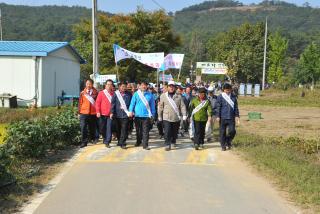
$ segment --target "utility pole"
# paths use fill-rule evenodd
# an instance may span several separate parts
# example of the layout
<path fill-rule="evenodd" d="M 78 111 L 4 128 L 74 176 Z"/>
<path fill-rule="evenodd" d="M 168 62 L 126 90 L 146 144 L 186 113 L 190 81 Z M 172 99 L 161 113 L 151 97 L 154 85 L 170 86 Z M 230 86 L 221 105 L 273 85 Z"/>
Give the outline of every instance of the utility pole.
<path fill-rule="evenodd" d="M 1 7 L 0 9 L 0 38 L 2 42 L 3 40 L 3 35 L 2 22 L 2 18 Z"/>
<path fill-rule="evenodd" d="M 266 65 L 266 60 L 267 50 L 267 46 L 268 30 L 268 17 L 266 17 L 265 30 L 265 39 L 264 54 L 263 70 L 262 86 L 262 90 L 265 90 L 265 81 Z"/>
<path fill-rule="evenodd" d="M 97 87 L 97 85 L 96 78 L 99 73 L 99 61 L 98 42 L 98 33 L 97 10 L 97 0 L 92 0 L 92 35 L 93 53 L 93 74 L 94 86 Z"/>

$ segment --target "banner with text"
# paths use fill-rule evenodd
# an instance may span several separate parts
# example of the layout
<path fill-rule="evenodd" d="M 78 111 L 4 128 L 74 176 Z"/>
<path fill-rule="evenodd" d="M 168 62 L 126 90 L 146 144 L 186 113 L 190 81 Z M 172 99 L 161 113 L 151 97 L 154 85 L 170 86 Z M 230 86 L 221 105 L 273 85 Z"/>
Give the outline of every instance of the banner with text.
<path fill-rule="evenodd" d="M 159 80 L 162 81 L 168 82 L 173 80 L 173 78 L 171 74 L 166 75 L 164 74 L 163 74 L 159 76 Z"/>
<path fill-rule="evenodd" d="M 108 75 L 98 75 L 96 78 L 96 82 L 101 83 L 99 84 L 103 84 L 109 79 L 113 80 L 115 83 L 117 80 L 117 78 L 115 74 L 110 74 Z"/>
<path fill-rule="evenodd" d="M 183 63 L 184 55 L 185 54 L 168 54 L 164 59 L 164 63 L 162 65 L 160 69 L 160 71 L 164 71 L 171 68 L 172 69 L 181 69 L 182 63 Z"/>
<path fill-rule="evenodd" d="M 221 75 L 227 74 L 228 69 L 225 65 L 224 63 L 206 62 L 197 62 L 197 68 L 200 68 L 202 72 L 202 74 L 223 74 Z"/>
<path fill-rule="evenodd" d="M 164 61 L 164 54 L 163 52 L 155 53 L 137 53 L 127 50 L 123 48 L 118 45 L 114 44 L 113 47 L 114 51 L 115 61 L 117 63 L 122 60 L 124 59 L 128 59 L 132 58 L 148 66 L 159 69 Z"/>

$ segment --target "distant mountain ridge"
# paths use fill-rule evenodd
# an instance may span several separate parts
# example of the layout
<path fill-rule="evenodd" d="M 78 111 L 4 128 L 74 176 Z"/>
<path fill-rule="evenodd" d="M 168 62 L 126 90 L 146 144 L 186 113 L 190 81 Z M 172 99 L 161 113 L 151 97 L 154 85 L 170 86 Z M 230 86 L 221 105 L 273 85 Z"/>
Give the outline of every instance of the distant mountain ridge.
<path fill-rule="evenodd" d="M 298 57 L 304 47 L 313 39 L 319 40 L 320 18 L 320 9 L 307 6 L 303 7 L 299 7 L 295 5 L 281 1 L 264 1 L 259 4 L 247 6 L 237 1 L 225 1 L 222 0 L 218 1 L 207 1 L 197 5 L 194 5 L 176 12 L 174 16 L 174 30 L 184 35 L 185 41 L 189 41 L 192 32 L 197 31 L 204 42 L 218 33 L 223 32 L 247 22 L 251 23 L 264 22 L 268 16 L 269 30 L 272 32 L 278 30 L 289 39 L 289 51 L 291 56 Z"/>

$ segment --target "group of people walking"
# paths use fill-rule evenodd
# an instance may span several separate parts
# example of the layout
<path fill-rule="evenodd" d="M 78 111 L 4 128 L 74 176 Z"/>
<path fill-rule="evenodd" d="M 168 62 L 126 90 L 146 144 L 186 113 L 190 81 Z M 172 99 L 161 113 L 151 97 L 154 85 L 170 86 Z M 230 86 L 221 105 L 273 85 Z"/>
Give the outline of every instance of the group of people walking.
<path fill-rule="evenodd" d="M 161 91 L 151 91 L 147 81 L 140 82 L 136 90 L 127 89 L 127 82 L 121 82 L 117 84 L 118 88 L 117 91 L 112 80 L 107 80 L 105 84 L 105 88 L 99 92 L 93 86 L 93 80 L 87 80 L 85 89 L 80 93 L 79 102 L 79 112 L 82 140 L 81 147 L 85 147 L 90 141 L 96 143 L 101 133 L 105 146 L 109 148 L 112 138 L 112 127 L 116 125 L 116 137 L 118 141 L 117 145 L 124 149 L 127 148 L 126 141 L 134 123 L 136 131 L 136 142 L 135 146 L 142 146 L 146 150 L 150 150 L 149 143 L 149 132 L 156 121 L 159 132 L 159 135 L 164 137 L 165 141 L 165 150 L 169 151 L 176 146 L 176 142 L 180 128 L 184 132 L 189 132 L 190 137 L 193 141 L 195 150 L 204 149 L 205 137 L 205 130 L 212 126 L 215 121 L 219 122 L 220 126 L 220 141 L 222 150 L 231 149 L 232 145 L 232 141 L 236 133 L 235 124 L 239 122 L 239 111 L 236 97 L 232 92 L 232 86 L 227 83 L 223 85 L 223 90 L 221 94 L 216 96 L 211 88 L 193 88 L 189 86 L 185 88 L 176 85 L 174 81 L 169 81 L 167 85 L 164 85 Z"/>

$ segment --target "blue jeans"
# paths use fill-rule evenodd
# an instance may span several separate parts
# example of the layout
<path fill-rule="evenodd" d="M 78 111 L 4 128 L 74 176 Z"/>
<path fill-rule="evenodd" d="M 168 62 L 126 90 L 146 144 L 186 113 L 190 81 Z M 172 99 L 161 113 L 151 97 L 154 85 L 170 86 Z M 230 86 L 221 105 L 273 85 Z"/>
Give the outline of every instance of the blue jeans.
<path fill-rule="evenodd" d="M 105 116 L 101 115 L 101 117 L 99 119 L 100 125 L 99 123 L 100 131 L 100 132 L 103 137 L 103 143 L 107 144 L 111 144 L 110 143 L 112 139 L 112 120 L 109 116 Z"/>

